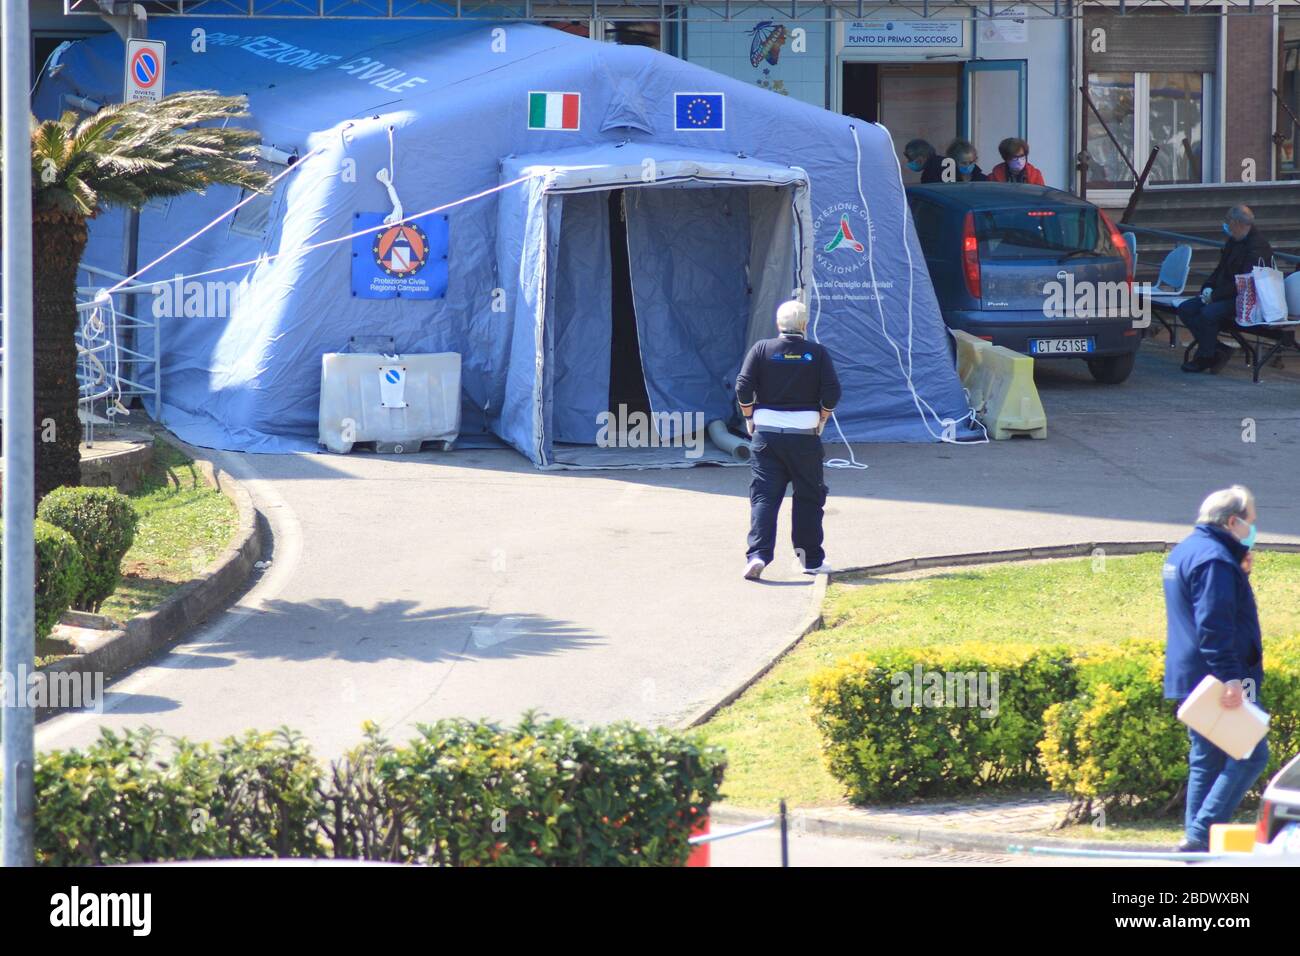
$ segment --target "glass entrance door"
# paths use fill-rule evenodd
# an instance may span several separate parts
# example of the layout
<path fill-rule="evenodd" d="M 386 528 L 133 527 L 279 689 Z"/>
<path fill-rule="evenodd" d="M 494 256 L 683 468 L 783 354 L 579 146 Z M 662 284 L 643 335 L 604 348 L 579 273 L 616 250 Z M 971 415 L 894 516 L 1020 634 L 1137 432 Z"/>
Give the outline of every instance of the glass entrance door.
<path fill-rule="evenodd" d="M 980 167 L 987 173 L 1002 160 L 996 146 L 1007 137 L 1027 138 L 1027 60 L 984 60 L 964 63 L 962 93 L 962 135 L 973 143 L 978 153 Z"/>

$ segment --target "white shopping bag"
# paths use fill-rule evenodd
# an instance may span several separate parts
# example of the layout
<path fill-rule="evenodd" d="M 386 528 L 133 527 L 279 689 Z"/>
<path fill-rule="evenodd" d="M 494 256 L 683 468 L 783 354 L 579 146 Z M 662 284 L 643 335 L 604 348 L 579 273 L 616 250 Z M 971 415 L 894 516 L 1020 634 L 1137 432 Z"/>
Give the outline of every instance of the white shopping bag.
<path fill-rule="evenodd" d="M 1261 324 L 1286 321 L 1288 316 L 1284 278 L 1280 270 L 1261 264 L 1254 266 L 1251 274 L 1255 291 L 1255 304 L 1252 316 L 1252 324 Z"/>

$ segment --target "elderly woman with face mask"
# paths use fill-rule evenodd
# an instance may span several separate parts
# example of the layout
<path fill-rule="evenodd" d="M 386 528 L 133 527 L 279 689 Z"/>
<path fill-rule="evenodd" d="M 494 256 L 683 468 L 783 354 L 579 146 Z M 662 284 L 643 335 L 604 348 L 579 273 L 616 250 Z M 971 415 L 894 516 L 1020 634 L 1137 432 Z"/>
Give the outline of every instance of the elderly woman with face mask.
<path fill-rule="evenodd" d="M 1040 170 L 1028 162 L 1029 147 L 1026 141 L 1017 137 L 1009 137 L 1000 142 L 998 149 L 1004 161 L 993 168 L 989 176 L 990 181 L 1021 183 L 1044 186 L 1045 182 Z"/>
<path fill-rule="evenodd" d="M 945 176 L 945 181 L 968 182 L 976 182 L 985 181 L 989 178 L 979 167 L 977 161 L 978 157 L 976 149 L 969 141 L 960 138 L 954 140 L 950 145 L 946 153 L 947 159 L 951 161 L 949 165 L 952 170 L 952 180 Z"/>

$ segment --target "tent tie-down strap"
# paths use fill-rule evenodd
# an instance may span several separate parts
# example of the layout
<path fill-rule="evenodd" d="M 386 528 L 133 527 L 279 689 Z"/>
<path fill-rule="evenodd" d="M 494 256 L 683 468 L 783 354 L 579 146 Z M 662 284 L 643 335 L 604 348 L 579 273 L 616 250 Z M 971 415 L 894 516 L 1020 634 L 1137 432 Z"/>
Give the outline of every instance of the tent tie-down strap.
<path fill-rule="evenodd" d="M 261 194 L 250 190 L 244 198 L 215 219 L 132 274 L 122 279 L 114 285 L 100 293 L 101 297 L 107 298 L 207 232 Z M 307 154 L 295 163 L 269 180 L 267 184 L 268 188 L 273 186 L 281 179 L 303 168 L 307 161 L 322 151 L 323 147 L 319 147 Z"/>
<path fill-rule="evenodd" d="M 394 225 L 412 221 L 450 209 L 505 190 L 542 175 L 542 173 L 530 173 L 512 180 L 389 222 L 290 250 L 262 255 L 256 258 L 203 271 L 174 277 L 170 281 L 181 282 L 198 279 L 224 272 L 244 268 L 279 259 L 292 259 L 321 248 L 348 241 L 358 237 L 383 231 Z M 258 194 L 254 193 L 193 235 L 160 256 L 147 266 L 103 292 L 101 296 L 110 294 L 163 260 L 224 219 Z M 303 158 L 286 172 L 292 171 L 302 166 L 308 157 Z"/>
<path fill-rule="evenodd" d="M 931 437 L 943 442 L 957 444 L 980 444 L 989 442 L 987 431 L 977 419 L 973 408 L 962 421 L 940 416 L 918 391 L 912 377 L 913 364 L 912 351 L 914 321 L 913 310 L 913 291 L 914 279 L 913 262 L 907 229 L 910 219 L 910 209 L 904 201 L 902 245 L 906 253 L 908 265 L 907 332 L 907 357 L 904 365 L 902 348 L 888 331 L 882 298 L 878 291 L 875 297 L 881 332 L 895 353 L 899 368 L 924 426 Z M 849 128 L 855 144 L 857 190 L 867 220 L 866 239 L 868 267 L 873 291 L 878 289 L 874 267 L 874 232 L 869 206 L 863 189 L 861 167 L 862 155 L 860 142 L 856 126 L 851 124 Z M 826 462 L 827 467 L 866 469 L 867 465 L 857 462 L 833 412 L 832 421 L 849 454 L 849 459 L 831 459 Z M 984 437 L 975 441 L 959 441 L 956 436 L 957 425 L 967 423 L 980 426 Z M 821 315 L 821 298 L 814 275 L 812 285 L 815 302 L 812 336 L 814 341 L 819 341 L 816 332 Z M 900 192 L 905 192 L 898 156 L 894 154 Z M 932 427 L 931 419 L 940 426 L 938 432 Z"/>
<path fill-rule="evenodd" d="M 390 159 L 389 166 L 377 171 L 376 178 L 386 189 L 393 208 L 389 215 L 384 218 L 383 222 L 386 227 L 393 225 L 403 220 L 403 208 L 395 187 L 395 151 L 394 136 L 395 128 L 391 123 L 388 127 L 388 134 Z"/>

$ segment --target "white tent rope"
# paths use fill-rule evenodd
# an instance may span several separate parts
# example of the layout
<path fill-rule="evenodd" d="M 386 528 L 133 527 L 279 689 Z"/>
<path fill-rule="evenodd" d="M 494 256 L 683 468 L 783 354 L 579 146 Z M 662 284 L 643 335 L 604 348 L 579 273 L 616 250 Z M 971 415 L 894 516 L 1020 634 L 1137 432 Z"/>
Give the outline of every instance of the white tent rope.
<path fill-rule="evenodd" d="M 848 459 L 838 458 L 828 459 L 824 465 L 829 468 L 845 468 L 861 470 L 869 469 L 869 465 L 857 462 L 852 448 L 843 433 L 837 419 L 836 413 L 831 411 L 831 420 L 835 427 L 841 441 L 845 446 L 849 455 Z M 817 335 L 817 329 L 821 314 L 821 299 L 819 289 L 815 281 L 815 266 L 811 282 L 815 305 L 815 311 L 811 326 L 811 333 L 814 342 L 819 342 Z"/>
<path fill-rule="evenodd" d="M 181 281 L 195 280 L 223 272 L 248 267 L 281 258 L 293 258 L 324 247 L 388 229 L 393 225 L 408 222 L 449 209 L 498 192 L 545 174 L 545 171 L 522 176 L 510 181 L 404 217 L 390 224 L 386 223 L 284 252 L 262 255 L 255 259 L 176 277 Z"/>
<path fill-rule="evenodd" d="M 910 220 L 910 208 L 904 198 L 904 213 L 902 221 L 902 243 L 908 262 L 908 304 L 907 363 L 904 367 L 902 352 L 898 344 L 888 332 L 882 299 L 877 283 L 874 268 L 874 231 L 868 204 L 862 187 L 861 164 L 861 148 L 856 126 L 849 126 L 855 144 L 857 191 L 866 213 L 868 265 L 882 333 L 895 352 L 899 367 L 924 426 L 929 434 L 940 441 L 955 444 L 969 444 L 973 442 L 959 442 L 955 436 L 956 419 L 941 417 L 916 389 L 912 376 L 912 349 L 914 324 L 913 305 L 914 267 L 908 238 L 908 224 Z M 891 150 L 895 162 L 900 192 L 905 193 L 898 156 Z M 942 427 L 938 435 L 931 427 L 927 413 Z M 963 420 L 979 424 L 972 409 Z M 986 429 L 984 437 L 975 443 L 985 443 L 989 441 Z"/>
<path fill-rule="evenodd" d="M 251 190 L 245 198 L 196 232 L 131 275 L 124 278 L 111 287 L 103 291 L 101 295 L 111 295 L 217 225 L 246 204 L 263 194 Z M 272 186 L 282 178 L 301 168 L 308 159 L 321 152 L 324 147 L 318 147 L 268 181 L 267 186 Z"/>

